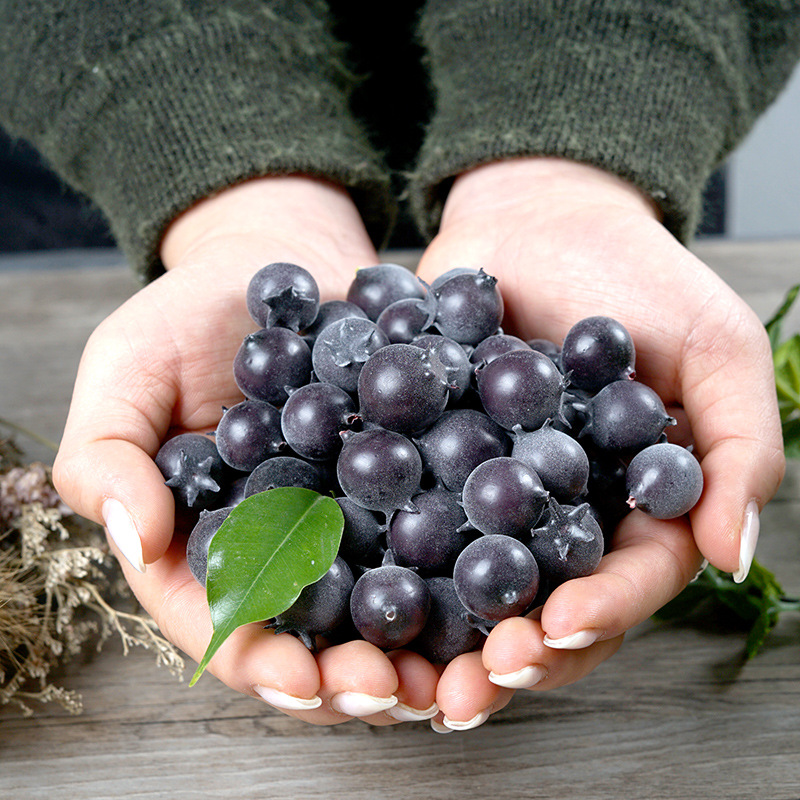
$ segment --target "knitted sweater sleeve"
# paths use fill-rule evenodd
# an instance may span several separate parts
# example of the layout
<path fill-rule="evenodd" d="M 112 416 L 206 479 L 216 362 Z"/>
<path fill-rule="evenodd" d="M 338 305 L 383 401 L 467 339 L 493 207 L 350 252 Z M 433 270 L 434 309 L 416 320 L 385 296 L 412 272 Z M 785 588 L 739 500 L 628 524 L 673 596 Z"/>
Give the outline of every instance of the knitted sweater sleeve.
<path fill-rule="evenodd" d="M 498 159 L 539 154 L 563 157 L 599 166 L 632 181 L 653 198 L 661 208 L 666 226 L 682 241 L 689 240 L 698 222 L 703 184 L 779 92 L 800 55 L 800 3 L 793 0 L 509 0 L 430 0 L 423 11 L 419 31 L 427 52 L 436 105 L 416 167 L 410 178 L 410 202 L 418 223 L 430 236 L 436 231 L 448 188 L 457 174 L 473 166 Z"/>
<path fill-rule="evenodd" d="M 300 172 L 328 178 L 348 187 L 376 243 L 381 244 L 394 216 L 389 177 L 363 130 L 348 111 L 348 98 L 354 79 L 331 32 L 325 5 L 317 0 L 229 0 L 223 3 L 216 0 L 134 0 L 110 4 L 81 0 L 7 0 L 0 5 L 0 122 L 11 134 L 30 140 L 68 184 L 91 197 L 108 218 L 115 237 L 142 278 L 153 279 L 163 268 L 158 257 L 159 242 L 168 223 L 195 202 L 227 186 L 254 176 Z"/>

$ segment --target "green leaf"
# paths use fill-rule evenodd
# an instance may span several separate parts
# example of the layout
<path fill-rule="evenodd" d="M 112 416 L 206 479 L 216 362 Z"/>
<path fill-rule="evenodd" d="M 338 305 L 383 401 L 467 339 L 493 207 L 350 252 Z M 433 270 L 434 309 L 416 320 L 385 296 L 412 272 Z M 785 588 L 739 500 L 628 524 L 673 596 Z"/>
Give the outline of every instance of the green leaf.
<path fill-rule="evenodd" d="M 791 309 L 800 291 L 800 284 L 797 284 L 789 289 L 782 304 L 769 321 L 765 325 L 773 350 L 775 350 L 780 342 L 780 338 L 782 321 Z"/>
<path fill-rule="evenodd" d="M 722 572 L 711 566 L 707 567 L 698 579 L 687 587 L 675 598 L 653 615 L 657 620 L 670 621 L 684 619 L 702 606 L 725 608 L 732 612 L 748 630 L 745 650 L 747 658 L 752 658 L 760 651 L 766 638 L 777 622 L 781 611 L 800 611 L 800 602 L 783 597 L 783 588 L 772 572 L 754 560 L 747 578 L 740 585 L 734 582 L 732 576 Z"/>
<path fill-rule="evenodd" d="M 788 291 L 781 306 L 765 325 L 773 352 L 776 389 L 782 425 L 785 450 L 787 457 L 800 457 L 800 334 L 796 334 L 784 342 L 780 342 L 782 322 L 800 294 L 800 284 L 796 284 Z"/>
<path fill-rule="evenodd" d="M 785 454 L 787 458 L 800 458 L 800 416 L 799 418 L 786 421 L 783 425 L 784 444 Z"/>
<path fill-rule="evenodd" d="M 753 624 L 748 635 L 745 646 L 745 652 L 748 659 L 753 657 L 759 653 L 769 633 L 775 626 L 779 617 L 779 610 L 771 605 L 763 609 Z"/>
<path fill-rule="evenodd" d="M 343 513 L 335 500 L 304 488 L 289 487 L 273 489 L 253 495 L 236 505 L 210 542 L 208 559 L 207 596 L 214 630 L 208 647 L 190 683 L 194 685 L 218 649 L 235 629 L 245 624 L 267 620 L 283 612 L 293 604 L 304 587 L 319 580 L 333 564 L 339 548 L 344 525 Z"/>
<path fill-rule="evenodd" d="M 773 355 L 777 396 L 782 425 L 785 449 L 789 457 L 800 448 L 800 334 L 796 334 L 778 346 Z"/>

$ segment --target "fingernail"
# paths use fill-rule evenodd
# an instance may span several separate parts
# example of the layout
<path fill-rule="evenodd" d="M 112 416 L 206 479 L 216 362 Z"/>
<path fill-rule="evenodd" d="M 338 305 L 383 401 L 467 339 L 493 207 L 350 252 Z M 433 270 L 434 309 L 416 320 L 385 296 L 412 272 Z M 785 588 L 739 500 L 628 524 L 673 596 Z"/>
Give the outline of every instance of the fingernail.
<path fill-rule="evenodd" d="M 733 575 L 734 582 L 741 583 L 746 579 L 753 561 L 760 530 L 760 521 L 758 507 L 755 500 L 751 500 L 746 507 L 740 539 L 739 568 Z"/>
<path fill-rule="evenodd" d="M 557 649 L 566 649 L 571 650 L 584 648 L 594 643 L 600 637 L 600 631 L 587 629 L 559 638 L 552 638 L 547 635 L 544 636 L 543 642 L 546 646 Z"/>
<path fill-rule="evenodd" d="M 349 716 L 360 717 L 387 711 L 398 703 L 396 696 L 382 697 L 377 697 L 357 692 L 346 691 L 334 695 L 331 699 L 331 706 L 338 712 Z"/>
<path fill-rule="evenodd" d="M 271 687 L 257 685 L 252 688 L 267 703 L 277 708 L 285 710 L 312 710 L 318 708 L 322 702 L 321 698 L 316 695 L 310 698 L 302 698 L 288 694 Z"/>
<path fill-rule="evenodd" d="M 531 665 L 510 673 L 503 673 L 499 674 L 491 671 L 488 676 L 490 681 L 499 686 L 512 689 L 518 689 L 529 688 L 541 682 L 547 676 L 547 670 L 544 666 L 538 665 Z"/>
<path fill-rule="evenodd" d="M 143 560 L 142 543 L 132 519 L 121 502 L 113 498 L 109 498 L 104 501 L 101 511 L 106 529 L 120 551 L 131 564 L 136 569 L 141 573 L 145 573 L 146 567 Z"/>
<path fill-rule="evenodd" d="M 438 713 L 438 705 L 435 703 L 428 708 L 423 710 L 417 709 L 400 702 L 394 706 L 387 710 L 387 714 L 394 719 L 401 722 L 408 722 L 421 721 L 430 719 Z"/>
<path fill-rule="evenodd" d="M 472 718 L 466 721 L 452 720 L 445 715 L 443 721 L 444 726 L 454 731 L 466 731 L 477 727 L 483 724 L 490 717 L 490 709 L 486 708 L 477 714 Z"/>
<path fill-rule="evenodd" d="M 450 734 L 454 732 L 454 730 L 431 718 L 430 724 L 433 731 L 440 734 Z"/>
<path fill-rule="evenodd" d="M 706 569 L 708 567 L 709 563 L 707 559 L 703 559 L 703 560 L 695 575 L 689 583 L 694 583 L 699 579 Z"/>

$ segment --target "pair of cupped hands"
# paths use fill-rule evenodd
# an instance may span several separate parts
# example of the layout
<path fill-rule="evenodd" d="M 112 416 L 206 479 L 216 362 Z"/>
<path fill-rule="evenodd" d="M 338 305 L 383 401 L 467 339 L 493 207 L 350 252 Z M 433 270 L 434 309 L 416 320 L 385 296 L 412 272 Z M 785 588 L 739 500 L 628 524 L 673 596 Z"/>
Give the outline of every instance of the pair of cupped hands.
<path fill-rule="evenodd" d="M 313 654 L 292 634 L 276 635 L 258 623 L 238 628 L 212 659 L 209 670 L 226 685 L 312 724 L 336 724 L 357 717 L 376 725 L 427 719 L 440 732 L 474 728 L 508 703 L 516 689 L 551 690 L 581 679 L 616 652 L 626 631 L 649 617 L 691 581 L 705 560 L 741 580 L 747 575 L 758 536 L 758 514 L 780 485 L 784 461 L 770 350 L 762 324 L 743 300 L 661 226 L 655 206 L 632 185 L 593 167 L 557 159 L 527 158 L 486 164 L 458 176 L 447 196 L 439 232 L 422 254 L 417 273 L 428 282 L 452 267 L 477 267 L 498 278 L 506 309 L 504 330 L 524 338 L 547 338 L 559 343 L 576 320 L 601 313 L 624 323 L 635 341 L 637 378 L 655 389 L 682 424 L 675 429 L 686 443 L 690 434 L 706 479 L 702 498 L 688 517 L 659 522 L 636 510 L 625 516 L 595 574 L 560 585 L 537 614 L 505 620 L 493 628 L 482 649 L 437 667 L 411 651 L 384 652 L 363 640 L 334 645 Z M 201 202 L 171 223 L 160 248 L 166 273 L 135 294 L 93 332 L 82 358 L 54 475 L 59 494 L 77 513 L 105 525 L 129 586 L 169 640 L 195 660 L 200 660 L 213 633 L 204 588 L 193 579 L 185 559 L 185 539 L 174 535 L 174 500 L 153 460 L 161 442 L 173 431 L 213 431 L 224 407 L 243 399 L 233 380 L 232 361 L 244 336 L 255 328 L 244 303 L 247 283 L 257 269 L 273 261 L 294 262 L 312 271 L 324 299 L 342 298 L 357 268 L 381 262 L 345 189 L 304 175 L 249 180 Z"/>

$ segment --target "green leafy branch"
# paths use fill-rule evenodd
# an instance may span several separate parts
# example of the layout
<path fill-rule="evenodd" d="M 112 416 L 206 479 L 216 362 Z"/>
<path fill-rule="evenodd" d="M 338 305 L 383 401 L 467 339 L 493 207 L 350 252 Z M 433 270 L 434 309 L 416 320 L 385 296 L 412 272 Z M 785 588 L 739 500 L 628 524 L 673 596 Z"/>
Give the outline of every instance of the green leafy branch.
<path fill-rule="evenodd" d="M 747 658 L 752 658 L 760 652 L 767 637 L 783 612 L 800 612 L 800 599 L 786 597 L 782 587 L 772 572 L 755 560 L 746 579 L 738 584 L 728 575 L 709 565 L 698 579 L 688 586 L 673 600 L 656 613 L 655 618 L 663 621 L 683 619 L 701 607 L 709 607 L 713 610 L 729 610 L 748 630 L 745 652 Z M 792 458 L 800 458 L 800 332 L 781 342 L 783 321 L 797 299 L 800 289 L 799 283 L 788 291 L 781 306 L 765 325 L 772 346 L 776 385 L 786 456 Z"/>
<path fill-rule="evenodd" d="M 748 631 L 745 647 L 746 658 L 752 658 L 760 652 L 767 637 L 777 623 L 781 613 L 787 611 L 800 612 L 800 600 L 786 597 L 780 584 L 772 573 L 757 561 L 753 561 L 748 577 L 740 584 L 735 583 L 730 575 L 708 565 L 697 580 L 688 586 L 672 601 L 660 609 L 655 615 L 656 619 L 663 621 L 676 621 L 685 619 L 693 612 L 704 609 L 714 612 L 729 611 Z"/>

